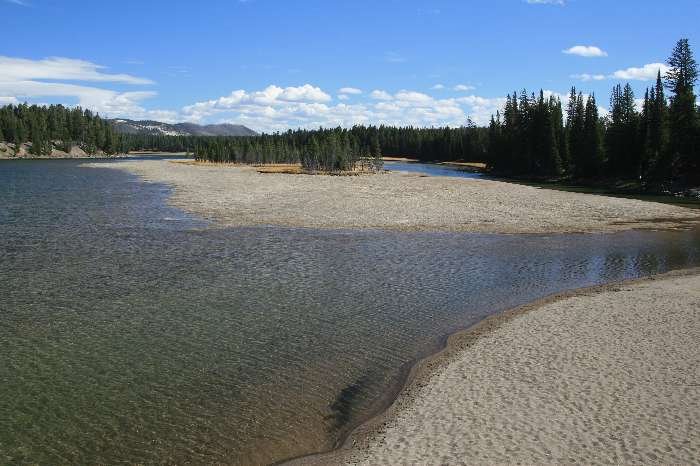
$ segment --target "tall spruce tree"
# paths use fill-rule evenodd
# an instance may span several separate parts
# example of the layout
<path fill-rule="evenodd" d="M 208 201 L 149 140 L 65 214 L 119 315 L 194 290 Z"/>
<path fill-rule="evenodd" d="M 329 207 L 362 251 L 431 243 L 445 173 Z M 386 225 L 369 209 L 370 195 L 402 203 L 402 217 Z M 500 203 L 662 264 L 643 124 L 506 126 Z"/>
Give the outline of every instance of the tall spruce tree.
<path fill-rule="evenodd" d="M 698 135 L 698 111 L 696 107 L 696 97 L 694 91 L 694 86 L 698 78 L 698 66 L 693 56 L 688 39 L 681 39 L 677 43 L 668 62 L 670 69 L 666 76 L 666 86 L 671 92 L 669 115 L 669 163 L 671 164 L 672 174 L 695 181 L 700 181 L 700 167 L 697 143 Z"/>
<path fill-rule="evenodd" d="M 624 88 L 618 84 L 613 89 L 611 96 L 610 117 L 606 135 L 606 152 L 608 160 L 608 168 L 610 175 L 618 177 L 637 178 L 640 173 L 640 162 L 639 123 L 639 115 L 637 111 L 634 93 L 630 85 L 626 84 Z"/>
<path fill-rule="evenodd" d="M 570 170 L 574 173 L 581 171 L 575 167 L 585 165 L 585 142 L 584 138 L 585 126 L 585 108 L 583 96 L 581 92 L 576 93 L 576 89 L 573 88 L 570 96 L 567 126 L 568 130 L 569 148 L 571 164 Z"/>
<path fill-rule="evenodd" d="M 592 93 L 587 100 L 585 110 L 585 117 L 583 141 L 584 141 L 584 155 L 576 167 L 577 171 L 576 176 L 580 178 L 593 178 L 599 176 L 603 165 L 602 136 L 601 137 L 602 128 L 595 96 Z"/>
<path fill-rule="evenodd" d="M 671 174 L 670 158 L 667 154 L 668 136 L 668 108 L 661 74 L 660 70 L 657 75 L 657 79 L 655 87 L 651 89 L 650 93 L 647 139 L 646 145 L 647 165 L 647 171 L 644 175 L 650 178 L 662 179 L 667 177 Z"/>

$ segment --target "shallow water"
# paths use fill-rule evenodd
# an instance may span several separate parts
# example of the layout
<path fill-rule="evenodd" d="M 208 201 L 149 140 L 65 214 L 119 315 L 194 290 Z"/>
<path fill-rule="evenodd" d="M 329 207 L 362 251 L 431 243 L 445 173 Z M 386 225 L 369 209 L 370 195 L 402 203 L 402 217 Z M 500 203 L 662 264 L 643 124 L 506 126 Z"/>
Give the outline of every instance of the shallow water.
<path fill-rule="evenodd" d="M 444 176 L 466 178 L 476 179 L 483 178 L 483 174 L 455 166 L 412 162 L 384 162 L 384 169 L 391 171 L 402 171 L 432 176 Z"/>
<path fill-rule="evenodd" d="M 453 332 L 496 312 L 563 290 L 640 276 L 700 264 L 700 232 L 632 232 L 601 235 L 501 235 L 405 233 L 374 231 L 322 231 L 274 228 L 207 229 L 207 223 L 166 205 L 169 187 L 139 181 L 136 177 L 112 169 L 82 168 L 77 161 L 0 161 L 0 414 L 0 463 L 56 464 L 99 463 L 266 463 L 334 446 L 341 433 L 374 410 L 388 389 L 400 382 L 402 371 Z"/>

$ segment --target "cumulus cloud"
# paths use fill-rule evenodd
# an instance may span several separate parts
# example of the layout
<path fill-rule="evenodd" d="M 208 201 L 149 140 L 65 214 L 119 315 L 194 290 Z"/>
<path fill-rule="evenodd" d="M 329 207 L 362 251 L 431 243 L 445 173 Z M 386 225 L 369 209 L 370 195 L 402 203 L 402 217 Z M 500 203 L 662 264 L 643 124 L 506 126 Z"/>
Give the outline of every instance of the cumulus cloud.
<path fill-rule="evenodd" d="M 433 101 L 432 97 L 426 94 L 414 91 L 401 90 L 394 95 L 394 100 L 399 102 L 416 103 L 423 103 L 423 104 Z"/>
<path fill-rule="evenodd" d="M 373 90 L 370 95 L 372 99 L 379 100 L 391 100 L 392 98 L 390 94 L 385 91 L 381 90 Z"/>
<path fill-rule="evenodd" d="M 359 95 L 363 93 L 364 92 L 360 89 L 351 87 L 344 87 L 339 90 L 340 95 L 341 94 Z"/>
<path fill-rule="evenodd" d="M 592 46 L 577 45 L 567 49 L 563 50 L 563 53 L 573 55 L 590 58 L 593 57 L 605 57 L 609 55 L 604 51 L 598 47 Z"/>
<path fill-rule="evenodd" d="M 602 74 L 592 74 L 584 73 L 582 74 L 575 74 L 570 76 L 571 78 L 576 79 L 587 82 L 590 81 L 599 81 L 607 79 L 606 75 Z"/>
<path fill-rule="evenodd" d="M 618 79 L 629 80 L 650 81 L 656 79 L 659 71 L 661 72 L 662 76 L 668 73 L 670 69 L 668 66 L 662 63 L 653 63 L 644 65 L 641 67 L 632 67 L 614 72 L 611 77 Z"/>
<path fill-rule="evenodd" d="M 453 90 L 462 92 L 467 91 L 473 90 L 476 88 L 473 86 L 461 84 L 457 84 L 459 85 L 454 86 Z"/>
<path fill-rule="evenodd" d="M 600 81 L 608 79 L 615 80 L 625 80 L 629 81 L 633 80 L 644 81 L 652 81 L 656 79 L 660 70 L 662 76 L 666 75 L 670 68 L 666 65 L 662 63 L 654 63 L 644 65 L 641 67 L 632 67 L 616 71 L 610 74 L 592 74 L 586 73 L 578 74 L 574 74 L 569 77 L 583 81 Z"/>
<path fill-rule="evenodd" d="M 442 84 L 437 84 L 433 86 L 430 88 L 433 90 L 441 90 L 445 89 L 445 86 Z"/>
<path fill-rule="evenodd" d="M 464 126 L 468 117 L 480 124 L 487 123 L 491 115 L 505 103 L 505 98 L 490 99 L 476 96 L 467 96 L 457 99 L 439 99 L 425 93 L 412 90 L 402 90 L 392 93 L 382 90 L 373 90 L 367 99 L 348 103 L 349 94 L 340 94 L 337 102 L 302 100 L 294 101 L 278 99 L 259 98 L 270 94 L 269 87 L 262 91 L 236 90 L 226 96 L 193 104 L 183 108 L 181 114 L 183 119 L 199 122 L 237 122 L 265 132 L 280 131 L 297 127 L 309 128 L 341 126 L 349 127 L 355 124 L 381 124 L 403 126 L 410 125 L 423 127 L 430 126 Z"/>
<path fill-rule="evenodd" d="M 297 87 L 289 87 L 283 88 L 275 85 L 271 85 L 261 91 L 257 91 L 250 93 L 244 90 L 236 90 L 225 96 L 212 100 L 201 102 L 188 106 L 183 109 L 186 112 L 194 114 L 201 112 L 213 112 L 227 110 L 244 106 L 253 106 L 272 107 L 281 103 L 295 103 L 293 102 L 320 103 L 327 102 L 332 100 L 330 96 L 319 88 L 307 84 Z"/>

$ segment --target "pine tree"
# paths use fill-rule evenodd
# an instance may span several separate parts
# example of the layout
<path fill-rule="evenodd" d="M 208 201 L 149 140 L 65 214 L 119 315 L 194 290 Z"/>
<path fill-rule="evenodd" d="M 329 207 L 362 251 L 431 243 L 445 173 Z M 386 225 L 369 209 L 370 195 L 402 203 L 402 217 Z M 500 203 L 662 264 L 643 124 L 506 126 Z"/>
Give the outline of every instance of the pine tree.
<path fill-rule="evenodd" d="M 639 123 L 639 133 L 638 137 L 641 144 L 640 162 L 641 168 L 640 174 L 643 178 L 649 172 L 650 161 L 652 157 L 651 140 L 651 120 L 653 113 L 653 109 L 655 96 L 655 92 L 654 88 L 646 88 Z"/>
<path fill-rule="evenodd" d="M 669 161 L 674 175 L 678 175 L 700 181 L 700 167 L 697 143 L 698 119 L 694 86 L 698 78 L 698 66 L 693 56 L 688 39 L 681 39 L 677 43 L 668 62 L 670 69 L 666 76 L 666 86 L 672 93 L 669 114 Z"/>
<path fill-rule="evenodd" d="M 652 89 L 652 95 L 649 120 L 648 125 L 649 129 L 648 133 L 649 139 L 648 145 L 649 155 L 649 174 L 657 178 L 667 178 L 670 174 L 670 158 L 663 155 L 669 153 L 667 149 L 668 143 L 668 107 L 664 91 L 664 87 L 660 70 L 657 75 L 656 87 Z"/>
<path fill-rule="evenodd" d="M 571 170 L 575 173 L 582 171 L 576 167 L 585 165 L 585 143 L 584 139 L 585 123 L 585 109 L 583 97 L 581 91 L 577 94 L 575 88 L 572 88 L 572 92 L 570 98 L 567 124 L 571 165 Z"/>
<path fill-rule="evenodd" d="M 370 154 L 373 159 L 374 169 L 377 170 L 381 169 L 383 166 L 383 162 L 382 149 L 376 132 L 372 137 L 370 150 Z"/>
<path fill-rule="evenodd" d="M 569 146 L 566 133 L 566 129 L 564 124 L 562 103 L 560 99 L 556 97 L 552 112 L 552 120 L 557 141 L 559 159 L 561 166 L 561 172 L 564 172 L 568 170 L 569 162 Z"/>
<path fill-rule="evenodd" d="M 577 177 L 586 178 L 593 178 L 599 176 L 603 162 L 601 129 L 601 125 L 595 95 L 590 95 L 587 100 L 585 110 L 584 137 L 584 144 L 585 154 L 578 169 Z"/>
<path fill-rule="evenodd" d="M 641 146 L 639 138 L 639 115 L 636 109 L 636 104 L 633 90 L 628 83 L 624 88 L 618 84 L 613 89 L 611 97 L 610 122 L 606 134 L 606 151 L 608 159 L 608 167 L 611 175 L 621 177 L 638 177 L 640 173 L 640 159 Z"/>

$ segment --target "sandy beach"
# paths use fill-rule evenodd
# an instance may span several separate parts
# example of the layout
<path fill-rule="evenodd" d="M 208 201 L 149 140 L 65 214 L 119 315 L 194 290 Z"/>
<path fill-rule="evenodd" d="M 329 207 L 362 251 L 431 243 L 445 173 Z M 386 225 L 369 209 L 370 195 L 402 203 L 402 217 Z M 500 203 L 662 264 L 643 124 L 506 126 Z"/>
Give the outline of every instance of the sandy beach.
<path fill-rule="evenodd" d="M 541 301 L 488 320 L 466 332 L 451 337 L 447 350 L 417 365 L 413 379 L 389 410 L 358 429 L 342 448 L 332 454 L 301 459 L 293 464 L 674 464 L 698 464 L 700 456 L 700 300 L 700 270 L 668 274 L 659 278 L 574 292 Z"/>
<path fill-rule="evenodd" d="M 166 183 L 175 188 L 170 201 L 174 206 L 209 219 L 222 226 L 270 225 L 317 228 L 374 228 L 407 231 L 437 231 L 503 233 L 609 232 L 637 228 L 674 228 L 700 222 L 700 212 L 675 206 L 634 200 L 550 190 L 496 181 L 424 176 L 417 174 L 393 172 L 379 175 L 337 176 L 275 174 L 261 174 L 253 167 L 177 163 L 165 160 L 128 161 L 112 164 L 85 164 L 92 167 L 121 169 L 138 175 L 148 181 Z"/>

